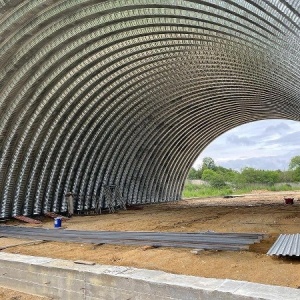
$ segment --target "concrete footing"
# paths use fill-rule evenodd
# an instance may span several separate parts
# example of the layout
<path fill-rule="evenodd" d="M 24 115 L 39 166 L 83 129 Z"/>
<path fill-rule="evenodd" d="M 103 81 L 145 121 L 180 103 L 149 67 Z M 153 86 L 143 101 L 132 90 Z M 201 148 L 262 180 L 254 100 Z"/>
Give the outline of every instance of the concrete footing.
<path fill-rule="evenodd" d="M 127 267 L 100 265 L 88 265 L 76 264 L 71 261 L 64 260 L 4 253 L 0 253 L 0 285 L 5 287 L 24 292 L 49 297 L 55 299 L 83 299 L 94 300 L 98 299 L 105 300 L 116 299 L 121 300 L 126 299 L 145 300 L 156 299 L 154 300 L 177 299 L 192 300 L 245 299 L 296 300 L 300 299 L 300 290 L 284 287 L 263 285 L 240 281 L 217 279 L 212 279 L 197 277 L 171 274 L 160 271 L 146 270 Z"/>

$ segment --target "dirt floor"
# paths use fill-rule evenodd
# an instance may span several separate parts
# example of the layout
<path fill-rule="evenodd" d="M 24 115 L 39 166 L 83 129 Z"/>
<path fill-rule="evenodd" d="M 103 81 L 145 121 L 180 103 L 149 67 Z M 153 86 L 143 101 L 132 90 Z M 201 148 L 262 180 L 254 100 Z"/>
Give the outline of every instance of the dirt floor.
<path fill-rule="evenodd" d="M 50 298 L 40 297 L 35 295 L 31 295 L 23 293 L 0 287 L 0 299 L 7 300 L 45 300 Z"/>
<path fill-rule="evenodd" d="M 276 192 L 256 191 L 251 194 L 240 197 L 226 199 L 222 198 L 190 199 L 183 200 L 176 203 L 146 205 L 140 210 L 134 210 L 120 211 L 115 214 L 105 214 L 98 216 L 75 216 L 71 220 L 63 222 L 64 229 L 95 230 L 157 231 L 190 232 L 210 231 L 227 232 L 265 233 L 269 236 L 260 243 L 251 246 L 249 251 L 203 251 L 197 255 L 190 253 L 191 249 L 154 248 L 127 246 L 105 245 L 98 246 L 87 244 L 49 242 L 33 245 L 16 246 L 2 250 L 6 252 L 75 260 L 86 260 L 103 264 L 129 266 L 166 271 L 172 273 L 217 278 L 223 278 L 292 287 L 300 289 L 300 257 L 288 258 L 268 257 L 266 253 L 274 242 L 280 233 L 300 233 L 300 191 L 294 192 Z M 0 238 L 0 245 L 16 245 L 16 239 Z M 44 218 L 42 227 L 53 228 L 53 220 Z M 283 199 L 285 197 L 295 197 L 294 205 L 285 205 Z M 10 221 L 8 225 L 25 226 L 32 226 Z"/>

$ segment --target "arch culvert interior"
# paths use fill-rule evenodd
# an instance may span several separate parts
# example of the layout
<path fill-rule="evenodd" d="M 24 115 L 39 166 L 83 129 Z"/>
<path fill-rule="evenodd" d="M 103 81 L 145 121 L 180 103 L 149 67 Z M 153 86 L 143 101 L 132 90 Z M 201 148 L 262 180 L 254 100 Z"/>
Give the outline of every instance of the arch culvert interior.
<path fill-rule="evenodd" d="M 0 219 L 13 216 L 41 214 L 46 211 L 60 212 L 66 210 L 64 194 L 69 191 L 82 196 L 76 206 L 88 209 L 95 205 L 95 197 L 99 197 L 105 207 L 103 185 L 119 185 L 124 199 L 129 203 L 147 203 L 180 200 L 184 181 L 191 165 L 202 150 L 219 135 L 234 127 L 252 121 L 271 118 L 281 118 L 300 120 L 300 18 L 300 2 L 296 0 L 233 0 L 203 1 L 132 0 L 98 1 L 92 0 L 0 0 Z"/>

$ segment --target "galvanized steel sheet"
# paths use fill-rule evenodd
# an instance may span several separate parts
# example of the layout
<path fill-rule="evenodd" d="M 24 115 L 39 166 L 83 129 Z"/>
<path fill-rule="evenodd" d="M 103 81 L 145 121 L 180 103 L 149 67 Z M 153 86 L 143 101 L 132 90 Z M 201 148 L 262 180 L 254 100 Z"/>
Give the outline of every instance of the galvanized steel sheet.
<path fill-rule="evenodd" d="M 259 242 L 263 238 L 263 234 L 225 233 L 214 233 L 206 232 L 202 233 L 172 232 L 135 232 L 113 231 L 89 231 L 67 230 L 60 230 L 39 228 L 35 228 L 8 226 L 0 226 L 0 236 L 13 237 L 19 237 L 33 239 L 37 239 L 49 241 L 64 241 L 85 243 L 102 244 L 142 245 L 151 245 L 161 247 L 198 248 L 196 249 L 217 250 L 229 250 L 234 251 L 245 250 L 249 249 L 249 245 Z"/>
<path fill-rule="evenodd" d="M 300 256 L 300 234 L 281 234 L 279 237 L 270 249 L 267 254 L 269 255 L 284 256 Z"/>
<path fill-rule="evenodd" d="M 51 211 L 59 213 L 66 211 L 65 193 L 71 192 L 77 195 L 75 210 L 94 209 L 96 201 L 100 201 L 101 207 L 107 207 L 103 187 L 117 184 L 126 203 L 153 203 L 179 200 L 188 171 L 202 150 L 219 135 L 237 126 L 260 119 L 279 118 L 300 120 L 300 8 L 299 1 L 248 1 L 130 0 L 114 1 L 74 0 L 40 1 L 24 0 L 0 0 L 0 219 L 20 215 L 29 216 Z"/>

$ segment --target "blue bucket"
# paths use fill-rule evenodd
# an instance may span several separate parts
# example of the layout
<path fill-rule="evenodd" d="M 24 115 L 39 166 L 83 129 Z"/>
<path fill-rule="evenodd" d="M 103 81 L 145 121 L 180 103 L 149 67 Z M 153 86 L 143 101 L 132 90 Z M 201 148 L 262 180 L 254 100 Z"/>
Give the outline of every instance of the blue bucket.
<path fill-rule="evenodd" d="M 60 217 L 58 217 L 54 219 L 54 228 L 61 228 L 62 220 Z"/>

